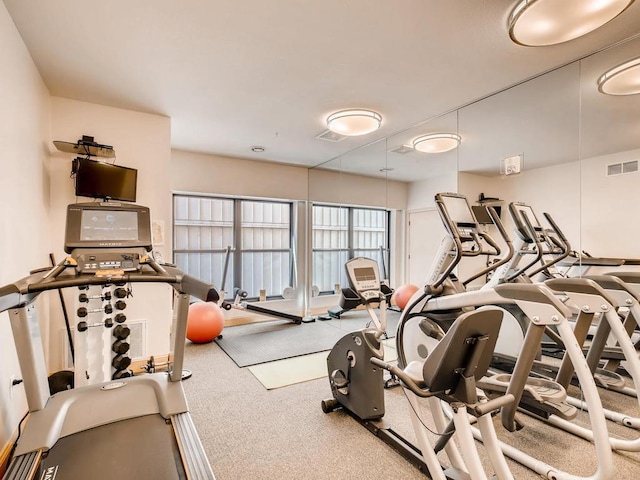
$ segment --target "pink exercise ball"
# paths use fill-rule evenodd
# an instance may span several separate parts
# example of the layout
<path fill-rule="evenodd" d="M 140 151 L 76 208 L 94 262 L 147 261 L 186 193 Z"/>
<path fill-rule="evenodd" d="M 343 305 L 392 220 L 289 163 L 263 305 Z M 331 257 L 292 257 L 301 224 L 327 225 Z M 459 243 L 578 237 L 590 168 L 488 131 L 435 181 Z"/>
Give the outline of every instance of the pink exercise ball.
<path fill-rule="evenodd" d="M 396 288 L 393 294 L 393 299 L 395 300 L 395 304 L 401 309 L 404 310 L 404 309 L 411 298 L 419 289 L 416 285 L 410 284 L 406 284 L 400 286 Z"/>
<path fill-rule="evenodd" d="M 212 302 L 197 302 L 189 305 L 188 319 L 186 336 L 192 343 L 207 343 L 212 341 L 221 334 L 224 326 L 224 314 L 218 305 Z"/>

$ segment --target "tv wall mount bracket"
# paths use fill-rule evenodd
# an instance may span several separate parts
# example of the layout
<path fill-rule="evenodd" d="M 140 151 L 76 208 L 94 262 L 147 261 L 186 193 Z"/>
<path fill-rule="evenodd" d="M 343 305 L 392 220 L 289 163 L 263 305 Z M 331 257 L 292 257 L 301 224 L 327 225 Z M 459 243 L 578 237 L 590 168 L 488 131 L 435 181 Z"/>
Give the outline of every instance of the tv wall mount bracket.
<path fill-rule="evenodd" d="M 78 155 L 83 155 L 87 157 L 115 158 L 115 153 L 113 146 L 107 145 L 99 144 L 94 141 L 94 137 L 83 135 L 82 138 L 75 143 L 60 141 L 53 141 L 53 143 L 58 150 L 66 153 L 70 153 Z"/>

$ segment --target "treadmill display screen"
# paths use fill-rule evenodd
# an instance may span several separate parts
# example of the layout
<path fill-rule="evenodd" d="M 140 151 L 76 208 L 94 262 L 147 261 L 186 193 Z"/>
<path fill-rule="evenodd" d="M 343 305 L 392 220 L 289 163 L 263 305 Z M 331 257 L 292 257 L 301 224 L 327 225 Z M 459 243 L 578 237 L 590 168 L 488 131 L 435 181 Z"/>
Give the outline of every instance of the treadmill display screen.
<path fill-rule="evenodd" d="M 137 212 L 133 211 L 101 210 L 84 210 L 81 215 L 80 236 L 80 241 L 101 241 L 105 240 L 112 241 L 136 241 L 139 239 L 138 234 L 138 217 Z"/>
<path fill-rule="evenodd" d="M 376 275 L 374 269 L 371 267 L 367 267 L 363 268 L 354 268 L 354 273 L 356 281 L 361 282 L 372 281 L 376 281 Z"/>
<path fill-rule="evenodd" d="M 475 225 L 476 221 L 466 199 L 458 197 L 443 196 L 442 198 L 448 214 L 453 223 L 460 224 Z"/>
<path fill-rule="evenodd" d="M 526 228 L 526 224 L 524 219 L 523 212 L 527 215 L 528 220 L 535 229 L 541 229 L 542 227 L 539 222 L 533 210 L 530 206 L 526 205 L 517 205 L 516 208 L 519 214 L 520 218 L 523 228 Z"/>
<path fill-rule="evenodd" d="M 150 211 L 148 207 L 133 204 L 103 203 L 92 202 L 70 204 L 67 208 L 67 217 L 65 233 L 65 252 L 70 253 L 77 249 L 96 249 L 115 248 L 122 249 L 143 248 L 148 252 L 152 251 L 152 243 Z"/>

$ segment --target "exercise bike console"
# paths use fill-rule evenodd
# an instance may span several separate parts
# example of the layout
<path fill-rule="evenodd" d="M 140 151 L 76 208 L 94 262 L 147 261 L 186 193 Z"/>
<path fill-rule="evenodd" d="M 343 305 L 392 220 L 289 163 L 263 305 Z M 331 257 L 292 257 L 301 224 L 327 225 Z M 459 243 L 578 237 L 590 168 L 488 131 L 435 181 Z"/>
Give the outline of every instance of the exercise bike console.
<path fill-rule="evenodd" d="M 350 284 L 352 288 L 362 299 L 366 303 L 380 301 L 382 294 L 380 287 L 380 280 L 376 262 L 371 259 L 363 257 L 357 257 L 347 262 L 345 266 Z"/>

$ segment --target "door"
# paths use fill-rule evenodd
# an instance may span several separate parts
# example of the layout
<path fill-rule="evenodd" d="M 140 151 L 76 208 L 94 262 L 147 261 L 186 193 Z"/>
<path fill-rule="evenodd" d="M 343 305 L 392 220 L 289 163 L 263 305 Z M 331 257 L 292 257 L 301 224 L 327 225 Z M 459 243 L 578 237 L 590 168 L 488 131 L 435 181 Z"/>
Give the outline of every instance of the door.
<path fill-rule="evenodd" d="M 408 255 L 407 262 L 408 282 L 418 286 L 423 286 L 427 278 L 432 262 L 438 251 L 441 241 L 445 234 L 445 230 L 437 210 L 435 209 L 430 209 L 411 212 L 408 212 L 408 245 L 407 249 Z"/>

